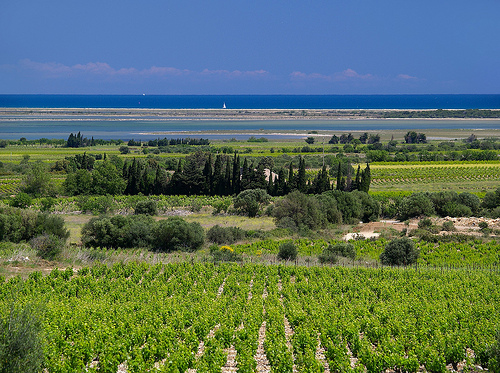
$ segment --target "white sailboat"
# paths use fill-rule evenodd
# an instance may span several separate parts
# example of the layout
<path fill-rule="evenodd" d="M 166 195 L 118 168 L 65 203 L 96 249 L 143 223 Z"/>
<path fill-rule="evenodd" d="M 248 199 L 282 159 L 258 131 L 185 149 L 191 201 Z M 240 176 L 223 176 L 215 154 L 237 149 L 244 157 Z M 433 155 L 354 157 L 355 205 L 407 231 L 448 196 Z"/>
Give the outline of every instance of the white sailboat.
<path fill-rule="evenodd" d="M 224 101 L 223 106 L 223 107 L 221 108 L 226 109 L 226 105 Z"/>

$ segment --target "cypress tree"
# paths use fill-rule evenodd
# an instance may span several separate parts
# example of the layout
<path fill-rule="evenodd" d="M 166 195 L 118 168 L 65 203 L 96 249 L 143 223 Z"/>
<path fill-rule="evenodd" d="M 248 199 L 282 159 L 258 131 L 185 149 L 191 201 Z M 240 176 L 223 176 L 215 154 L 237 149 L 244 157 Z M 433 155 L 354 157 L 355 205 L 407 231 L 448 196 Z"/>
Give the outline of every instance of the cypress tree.
<path fill-rule="evenodd" d="M 212 195 L 222 195 L 224 191 L 224 181 L 222 173 L 222 159 L 220 154 L 218 154 L 215 161 L 213 173 L 212 191 Z"/>
<path fill-rule="evenodd" d="M 231 165 L 229 157 L 227 157 L 226 162 L 225 169 L 224 188 L 224 195 L 230 195 L 231 193 Z"/>
<path fill-rule="evenodd" d="M 240 161 L 239 156 L 236 155 L 236 152 L 234 155 L 233 162 L 232 175 L 231 190 L 231 194 L 238 194 L 240 191 Z"/>
<path fill-rule="evenodd" d="M 363 170 L 361 178 L 360 186 L 359 190 L 368 193 L 369 191 L 371 180 L 371 173 L 369 165 L 369 163 L 367 163 L 365 170 Z"/>
<path fill-rule="evenodd" d="M 213 194 L 212 193 L 212 180 L 213 176 L 212 171 L 212 157 L 210 152 L 209 156 L 205 163 L 204 169 L 203 170 L 204 184 L 203 186 L 204 194 L 209 195 Z"/>
<path fill-rule="evenodd" d="M 288 182 L 286 186 L 286 193 L 290 192 L 295 189 L 296 185 L 294 176 L 293 167 L 293 163 L 291 160 L 289 167 L 288 178 Z"/>
<path fill-rule="evenodd" d="M 300 156 L 299 157 L 299 167 L 297 175 L 297 183 L 296 187 L 300 192 L 305 193 L 307 190 L 307 183 L 305 167 L 305 159 Z"/>
<path fill-rule="evenodd" d="M 337 171 L 337 177 L 336 186 L 336 190 L 343 190 L 342 185 L 342 176 L 341 167 L 341 163 L 339 160 Z"/>
<path fill-rule="evenodd" d="M 352 190 L 359 190 L 360 186 L 360 165 L 358 165 L 358 167 L 356 175 L 355 180 L 352 186 Z"/>

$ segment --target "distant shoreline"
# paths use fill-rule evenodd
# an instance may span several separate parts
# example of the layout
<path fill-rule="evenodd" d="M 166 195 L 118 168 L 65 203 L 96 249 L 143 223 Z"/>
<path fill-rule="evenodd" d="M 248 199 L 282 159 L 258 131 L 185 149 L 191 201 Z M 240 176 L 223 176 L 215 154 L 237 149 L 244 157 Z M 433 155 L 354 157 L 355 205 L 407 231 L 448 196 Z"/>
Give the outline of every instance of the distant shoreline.
<path fill-rule="evenodd" d="M 309 109 L 148 109 L 132 108 L 128 109 L 122 108 L 5 108 L 0 108 L 0 120 L 8 121 L 15 120 L 32 121 L 41 120 L 112 120 L 155 120 L 159 121 L 166 120 L 309 120 L 389 120 L 393 119 L 400 120 L 408 119 L 415 120 L 500 120 L 500 109 L 480 109 L 484 112 L 489 112 L 494 117 L 456 117 L 451 114 L 465 110 L 455 109 L 445 109 L 440 111 L 441 117 L 415 117 L 415 114 L 436 112 L 436 109 Z M 447 112 L 451 116 L 446 116 Z"/>

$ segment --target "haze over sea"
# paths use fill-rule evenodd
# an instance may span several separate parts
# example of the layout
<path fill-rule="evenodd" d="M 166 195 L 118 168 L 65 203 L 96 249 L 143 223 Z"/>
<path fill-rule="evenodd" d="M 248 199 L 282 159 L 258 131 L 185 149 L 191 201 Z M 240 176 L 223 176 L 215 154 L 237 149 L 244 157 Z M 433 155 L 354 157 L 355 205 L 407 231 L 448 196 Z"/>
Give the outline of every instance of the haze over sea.
<path fill-rule="evenodd" d="M 372 131 L 437 128 L 448 129 L 500 129 L 500 120 L 408 120 L 385 120 L 381 119 L 365 120 L 223 120 L 160 120 L 149 118 L 112 120 L 105 118 L 72 117 L 66 119 L 22 117 L 0 116 L 0 139 L 10 139 L 67 138 L 70 133 L 80 132 L 87 137 L 128 140 L 132 138 L 145 140 L 160 137 L 246 138 L 264 131 L 299 131 L 323 130 L 344 132 L 351 131 Z M 188 95 L 5 95 L 0 95 L 0 107 L 9 108 L 108 108 L 181 109 L 221 109 L 224 103 L 228 109 L 426 109 L 500 109 L 500 95 Z M 292 137 L 292 135 L 271 135 L 267 133 L 265 137 Z M 223 133 L 225 131 L 239 131 L 240 135 Z"/>

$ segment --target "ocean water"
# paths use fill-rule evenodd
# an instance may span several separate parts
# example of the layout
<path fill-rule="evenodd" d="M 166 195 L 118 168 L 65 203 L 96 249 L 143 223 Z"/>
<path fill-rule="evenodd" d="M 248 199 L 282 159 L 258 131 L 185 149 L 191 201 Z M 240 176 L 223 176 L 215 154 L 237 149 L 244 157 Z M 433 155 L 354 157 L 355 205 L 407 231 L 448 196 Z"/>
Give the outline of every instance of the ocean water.
<path fill-rule="evenodd" d="M 199 108 L 209 109 L 222 108 L 224 102 L 228 109 L 441 109 L 500 109 L 500 95 L 452 95 L 445 95 L 0 95 L 0 107 L 41 108 L 154 108 L 162 109 Z"/>
<path fill-rule="evenodd" d="M 146 118 L 123 119 L 94 117 L 92 121 L 85 116 L 62 119 L 46 117 L 42 118 L 0 116 L 0 139 L 12 139 L 67 138 L 70 133 L 81 132 L 84 136 L 103 139 L 142 140 L 167 137 L 237 138 L 245 139 L 251 136 L 274 138 L 290 138 L 307 135 L 309 131 L 333 131 L 339 134 L 351 131 L 423 130 L 428 129 L 500 129 L 500 120 L 381 120 L 237 120 L 233 121 L 207 120 L 154 120 Z M 260 108 L 265 109 L 423 109 L 483 108 L 500 109 L 500 95 L 295 95 L 174 96 L 90 95 L 0 95 L 0 107 L 41 108 L 221 108 L 225 102 L 227 108 L 250 109 Z"/>

